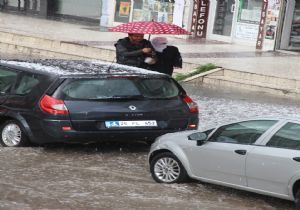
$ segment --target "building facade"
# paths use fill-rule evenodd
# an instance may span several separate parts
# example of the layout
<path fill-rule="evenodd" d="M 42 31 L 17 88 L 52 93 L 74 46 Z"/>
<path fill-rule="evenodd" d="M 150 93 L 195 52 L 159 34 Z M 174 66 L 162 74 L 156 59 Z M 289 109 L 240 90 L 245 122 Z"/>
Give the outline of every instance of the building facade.
<path fill-rule="evenodd" d="M 84 19 L 94 22 L 105 28 L 132 21 L 153 20 L 172 23 L 182 27 L 192 32 L 194 38 L 203 38 L 247 45 L 252 46 L 257 49 L 266 50 L 300 50 L 300 0 L 108 0 L 88 0 L 84 1 L 80 0 L 0 0 L 0 9 L 8 11 L 12 11 L 27 14 L 37 14 L 44 17 L 66 17 Z"/>
<path fill-rule="evenodd" d="M 284 50 L 300 50 L 300 0 L 215 0 L 208 1 L 204 0 L 195 0 L 194 4 L 199 13 L 193 15 L 192 27 L 196 28 L 193 36 L 197 37 L 223 41 L 233 43 L 238 43 L 252 46 L 266 51 L 279 49 Z M 199 27 L 199 21 L 202 16 L 206 18 L 200 22 L 205 24 L 205 26 Z M 197 32 L 197 25 L 199 30 Z"/>
<path fill-rule="evenodd" d="M 187 28 L 189 25 L 189 14 L 192 6 L 190 1 L 182 0 L 114 0 L 110 1 L 102 1 L 102 18 L 104 15 L 104 21 L 100 23 L 101 26 L 108 27 L 117 25 L 121 23 L 124 23 L 132 21 L 144 21 L 153 20 L 162 22 L 173 23 L 182 27 Z"/>

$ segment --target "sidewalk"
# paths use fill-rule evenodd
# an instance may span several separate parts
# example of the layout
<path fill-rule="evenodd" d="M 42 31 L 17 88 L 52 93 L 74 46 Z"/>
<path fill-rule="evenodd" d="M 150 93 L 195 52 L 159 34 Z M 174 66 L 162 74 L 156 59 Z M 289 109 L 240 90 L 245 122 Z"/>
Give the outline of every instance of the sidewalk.
<path fill-rule="evenodd" d="M 216 41 L 188 39 L 182 39 L 175 36 L 168 36 L 169 43 L 177 46 L 182 54 L 184 62 L 191 63 L 197 65 L 212 63 L 223 68 L 227 69 L 253 73 L 282 78 L 293 79 L 300 80 L 300 67 L 299 56 L 297 53 L 267 52 L 256 51 L 255 47 L 243 46 L 235 44 L 230 44 Z M 13 42 L 21 42 L 20 36 L 35 37 L 43 39 L 52 40 L 60 43 L 60 45 L 68 43 L 100 49 L 111 51 L 113 54 L 114 48 L 113 44 L 120 38 L 126 36 L 126 34 L 109 32 L 101 32 L 98 27 L 89 26 L 55 21 L 3 13 L 0 12 L 0 43 L 6 43 L 7 46 Z M 17 40 L 16 36 L 7 37 L 7 34 L 20 35 Z M 56 47 L 52 42 L 51 48 L 54 52 Z M 32 40 L 32 44 L 38 44 L 37 41 Z"/>

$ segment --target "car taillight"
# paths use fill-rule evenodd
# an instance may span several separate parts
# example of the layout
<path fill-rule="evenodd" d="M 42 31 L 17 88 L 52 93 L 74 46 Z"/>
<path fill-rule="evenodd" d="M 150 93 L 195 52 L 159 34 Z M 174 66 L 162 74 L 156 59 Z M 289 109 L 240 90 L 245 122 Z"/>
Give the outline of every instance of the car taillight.
<path fill-rule="evenodd" d="M 197 113 L 199 112 L 197 103 L 192 100 L 189 96 L 184 96 L 183 100 L 185 101 L 189 108 L 189 111 L 192 113 Z"/>
<path fill-rule="evenodd" d="M 67 108 L 63 100 L 57 99 L 47 95 L 45 95 L 41 100 L 39 105 L 40 105 L 41 110 L 42 110 L 47 113 L 55 115 L 66 115 L 69 113 Z"/>

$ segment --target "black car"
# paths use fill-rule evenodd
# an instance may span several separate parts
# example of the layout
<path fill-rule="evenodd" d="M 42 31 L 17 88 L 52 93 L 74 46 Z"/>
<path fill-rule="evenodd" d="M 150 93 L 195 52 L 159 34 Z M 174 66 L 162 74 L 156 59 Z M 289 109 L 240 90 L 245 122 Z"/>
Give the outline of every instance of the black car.
<path fill-rule="evenodd" d="M 0 60 L 0 143 L 4 146 L 23 146 L 29 143 L 35 143 L 42 144 L 54 142 L 93 142 L 101 140 L 141 140 L 150 142 L 160 135 L 171 132 L 189 129 L 198 129 L 198 107 L 175 80 L 166 75 L 137 68 L 115 64 L 111 64 L 93 61 L 38 60 L 40 61 L 8 61 Z"/>

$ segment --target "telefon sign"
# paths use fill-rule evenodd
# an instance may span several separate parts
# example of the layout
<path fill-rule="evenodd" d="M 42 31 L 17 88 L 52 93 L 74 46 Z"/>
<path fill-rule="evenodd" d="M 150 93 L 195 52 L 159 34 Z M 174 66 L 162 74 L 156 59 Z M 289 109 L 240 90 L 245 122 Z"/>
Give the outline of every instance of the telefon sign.
<path fill-rule="evenodd" d="M 206 38 L 207 26 L 208 15 L 209 7 L 209 0 L 194 0 L 193 3 L 192 23 L 192 26 L 191 31 L 194 35 L 195 37 L 202 38 Z"/>

